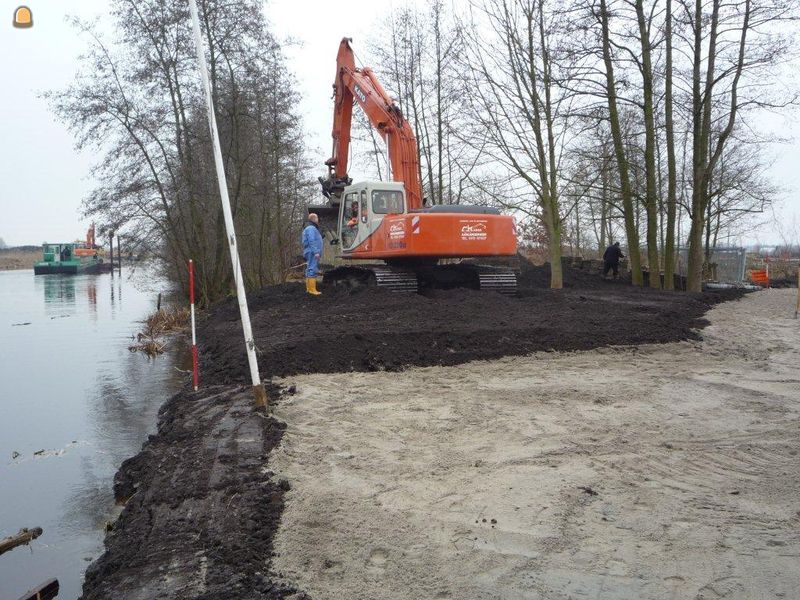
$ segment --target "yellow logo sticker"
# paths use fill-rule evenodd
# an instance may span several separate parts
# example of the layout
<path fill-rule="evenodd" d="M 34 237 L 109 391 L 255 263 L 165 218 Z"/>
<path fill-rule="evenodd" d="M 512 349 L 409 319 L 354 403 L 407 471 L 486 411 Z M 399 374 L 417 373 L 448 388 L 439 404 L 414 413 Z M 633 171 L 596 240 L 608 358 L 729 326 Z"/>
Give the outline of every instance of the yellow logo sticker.
<path fill-rule="evenodd" d="M 19 6 L 14 12 L 13 26 L 17 28 L 29 28 L 33 26 L 32 11 L 26 6 Z"/>

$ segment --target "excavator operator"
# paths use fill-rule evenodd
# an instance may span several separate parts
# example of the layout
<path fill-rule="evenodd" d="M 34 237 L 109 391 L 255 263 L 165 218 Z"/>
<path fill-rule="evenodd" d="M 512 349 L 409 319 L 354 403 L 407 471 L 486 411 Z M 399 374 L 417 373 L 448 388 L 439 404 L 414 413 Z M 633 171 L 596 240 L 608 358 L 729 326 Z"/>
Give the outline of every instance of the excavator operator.
<path fill-rule="evenodd" d="M 359 206 L 358 201 L 354 201 L 352 205 L 351 216 L 346 225 L 350 228 L 355 228 L 358 224 L 359 210 Z"/>

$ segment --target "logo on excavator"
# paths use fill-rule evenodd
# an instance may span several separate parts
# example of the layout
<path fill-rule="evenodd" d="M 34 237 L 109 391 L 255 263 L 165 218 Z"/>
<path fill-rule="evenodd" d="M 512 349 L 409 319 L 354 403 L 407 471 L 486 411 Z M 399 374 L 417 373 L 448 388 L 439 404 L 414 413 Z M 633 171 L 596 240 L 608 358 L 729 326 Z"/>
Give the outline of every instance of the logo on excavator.
<path fill-rule="evenodd" d="M 395 221 L 389 228 L 389 235 L 390 239 L 401 239 L 405 237 L 405 225 L 403 221 Z"/>
<path fill-rule="evenodd" d="M 360 99 L 362 103 L 366 103 L 367 99 L 367 97 L 365 93 L 361 89 L 358 85 L 354 85 L 354 92 L 356 96 Z"/>
<path fill-rule="evenodd" d="M 485 240 L 487 237 L 487 222 L 479 220 L 471 220 L 467 221 L 461 221 L 462 225 L 461 230 L 461 236 L 462 240 Z"/>

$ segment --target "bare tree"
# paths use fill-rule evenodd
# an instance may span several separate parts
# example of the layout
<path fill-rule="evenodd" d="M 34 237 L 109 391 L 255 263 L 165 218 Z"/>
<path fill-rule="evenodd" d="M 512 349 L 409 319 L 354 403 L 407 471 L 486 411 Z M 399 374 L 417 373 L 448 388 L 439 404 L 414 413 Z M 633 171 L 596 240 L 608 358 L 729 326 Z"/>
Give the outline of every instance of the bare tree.
<path fill-rule="evenodd" d="M 675 244 L 676 213 L 677 197 L 677 177 L 673 107 L 673 29 L 672 0 L 666 0 L 665 31 L 666 60 L 664 78 L 665 86 L 664 109 L 664 123 L 666 140 L 667 160 L 667 187 L 664 259 L 664 287 L 668 290 L 674 289 L 675 258 L 676 253 Z"/>
<path fill-rule="evenodd" d="M 779 34 L 775 27 L 782 22 L 796 17 L 797 4 L 793 2 L 739 0 L 725 3 L 720 0 L 696 0 L 692 3 L 681 0 L 681 7 L 693 35 L 690 41 L 692 64 L 692 164 L 688 274 L 687 286 L 690 291 L 701 291 L 704 260 L 704 234 L 711 193 L 711 182 L 738 120 L 743 118 L 745 111 L 756 107 L 785 105 L 794 101 L 794 97 L 773 102 L 769 100 L 769 80 L 756 79 L 792 54 L 788 37 Z"/>
<path fill-rule="evenodd" d="M 650 31 L 652 20 L 645 15 L 644 0 L 635 0 L 635 8 L 639 33 L 639 38 L 642 56 L 640 67 L 643 83 L 643 112 L 645 131 L 645 146 L 644 155 L 646 188 L 645 199 L 645 205 L 647 220 L 646 234 L 649 271 L 649 285 L 653 288 L 660 288 L 660 266 L 658 248 L 658 216 L 659 212 L 657 186 L 655 106 L 654 101 L 654 76 L 651 56 L 652 52 Z"/>
<path fill-rule="evenodd" d="M 513 190 L 513 195 L 502 194 L 503 188 L 488 190 L 503 206 L 536 215 L 546 231 L 551 267 L 551 288 L 562 288 L 561 249 L 562 217 L 560 207 L 560 185 L 558 169 L 566 132 L 565 113 L 561 111 L 568 98 L 556 84 L 553 69 L 558 67 L 552 57 L 554 22 L 557 18 L 554 8 L 542 0 L 504 0 L 476 6 L 472 27 L 477 31 L 487 27 L 492 37 L 472 37 L 466 55 L 471 76 L 467 93 L 476 139 L 485 140 L 484 148 L 495 164 L 514 176 L 530 191 L 522 195 L 514 184 L 507 186 L 504 191 Z M 525 197 L 535 199 L 535 210 L 525 206 Z"/>
<path fill-rule="evenodd" d="M 617 101 L 617 85 L 615 77 L 610 25 L 610 14 L 605 0 L 600 0 L 598 19 L 601 25 L 602 35 L 602 51 L 606 82 L 606 97 L 608 105 L 608 112 L 616 157 L 619 176 L 626 233 L 628 244 L 628 250 L 633 284 L 642 285 L 642 276 L 638 229 L 635 221 L 633 197 L 633 193 L 629 173 L 629 163 L 625 151 Z"/>
<path fill-rule="evenodd" d="M 463 40 L 460 27 L 447 11 L 445 0 L 428 0 L 422 8 L 404 7 L 393 12 L 387 17 L 386 36 L 383 30 L 370 41 L 370 63 L 385 76 L 388 90 L 397 97 L 398 103 L 414 129 L 420 153 L 420 177 L 426 198 L 433 204 L 459 204 L 470 187 L 469 175 L 479 160 L 478 152 L 470 145 L 461 143 L 457 136 L 463 117 L 459 104 L 461 77 L 458 72 L 458 58 L 463 50 Z"/>
<path fill-rule="evenodd" d="M 712 253 L 723 235 L 727 238 L 736 237 L 754 226 L 756 219 L 766 222 L 775 198 L 779 195 L 779 189 L 767 179 L 766 174 L 770 164 L 762 159 L 760 149 L 750 141 L 746 142 L 732 139 L 726 146 L 709 184 L 709 199 L 706 212 L 705 225 L 704 254 L 706 262 L 710 261 Z"/>
<path fill-rule="evenodd" d="M 75 23 L 90 42 L 82 69 L 71 87 L 48 96 L 57 115 L 76 132 L 79 146 L 97 149 L 101 157 L 94 170 L 99 184 L 85 202 L 85 209 L 106 229 L 125 229 L 128 240 L 161 255 L 174 279 L 186 285 L 185 264 L 190 257 L 195 261 L 200 302 L 208 302 L 226 296 L 232 288 L 232 269 L 225 257 L 227 248 L 210 147 L 188 23 L 188 6 L 181 1 L 114 0 L 111 10 L 120 35 L 112 44 L 105 41 L 89 26 Z M 294 248 L 297 229 L 302 218 L 302 197 L 308 190 L 299 122 L 288 99 L 292 82 L 279 48 L 268 29 L 258 0 L 200 1 L 201 23 L 207 43 L 207 57 L 233 214 L 239 229 L 243 271 L 248 285 L 260 285 L 282 279 Z"/>

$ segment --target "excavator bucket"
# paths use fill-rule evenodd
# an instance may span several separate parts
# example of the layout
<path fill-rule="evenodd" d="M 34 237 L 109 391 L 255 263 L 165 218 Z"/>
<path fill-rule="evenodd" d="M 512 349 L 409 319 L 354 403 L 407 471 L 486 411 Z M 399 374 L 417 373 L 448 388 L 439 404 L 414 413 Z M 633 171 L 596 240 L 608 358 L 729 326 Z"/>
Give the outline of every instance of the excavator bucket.
<path fill-rule="evenodd" d="M 338 238 L 339 203 L 341 199 L 341 195 L 345 187 L 353 181 L 348 178 L 336 178 L 332 173 L 326 178 L 318 177 L 323 196 L 328 199 L 328 203 L 323 205 L 314 205 L 308 206 L 308 214 L 316 213 L 319 218 L 319 224 L 323 234 L 328 233 L 331 239 Z"/>
<path fill-rule="evenodd" d="M 337 206 L 323 205 L 309 205 L 307 208 L 309 214 L 314 213 L 318 215 L 320 228 L 324 234 L 330 234 L 330 239 L 338 238 L 338 223 L 339 209 Z"/>

